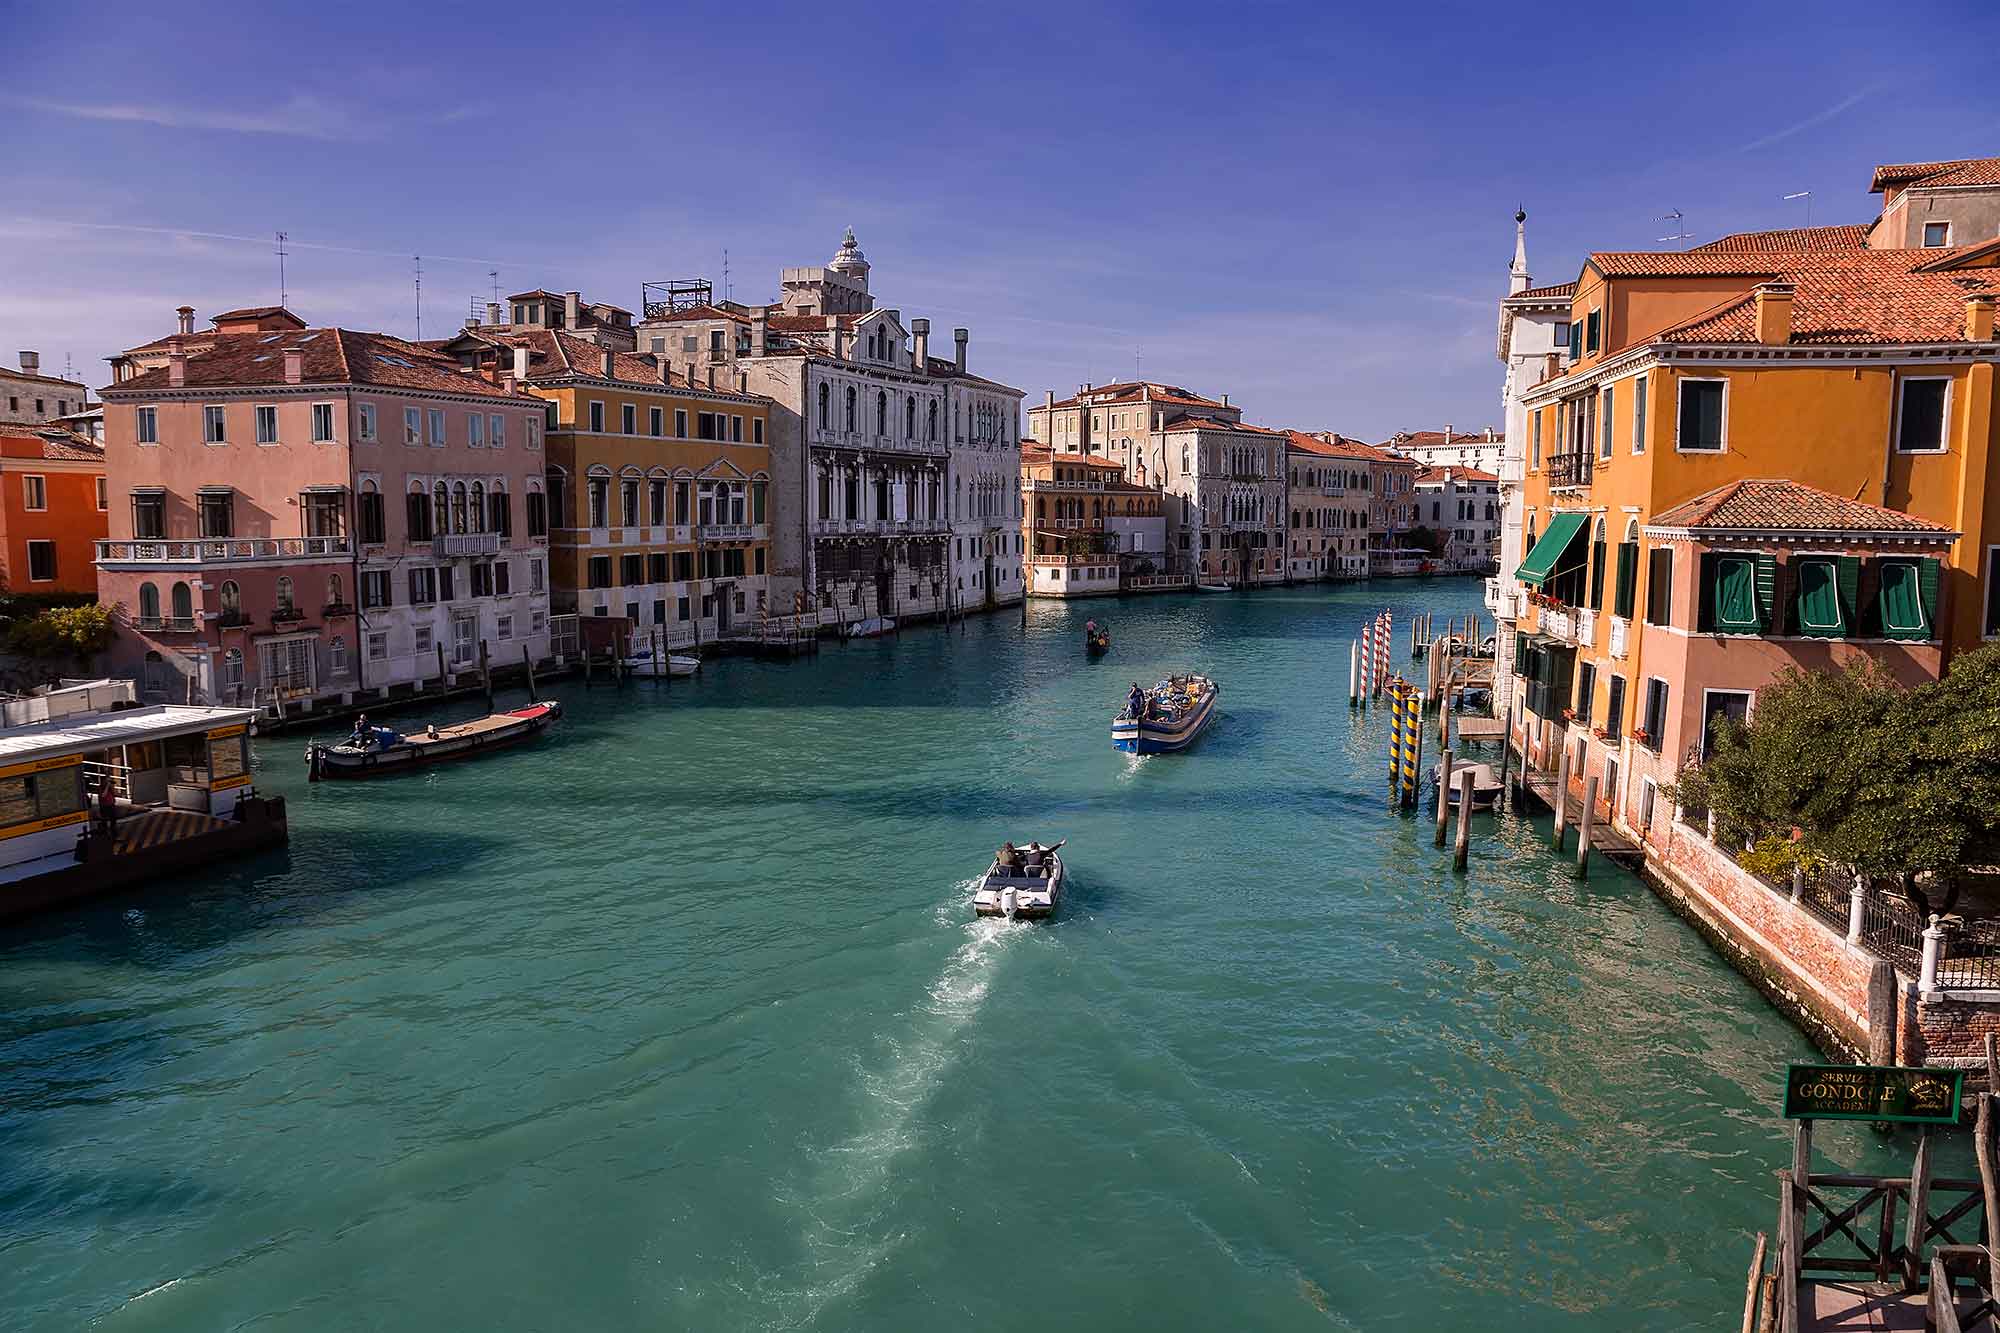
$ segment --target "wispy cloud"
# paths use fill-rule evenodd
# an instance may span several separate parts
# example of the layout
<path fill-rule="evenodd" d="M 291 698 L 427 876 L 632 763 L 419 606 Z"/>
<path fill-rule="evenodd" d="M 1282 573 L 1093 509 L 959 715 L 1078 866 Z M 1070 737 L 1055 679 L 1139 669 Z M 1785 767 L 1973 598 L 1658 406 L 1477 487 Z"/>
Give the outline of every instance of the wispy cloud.
<path fill-rule="evenodd" d="M 208 240 L 253 245 L 268 249 L 274 239 L 269 235 L 257 236 L 192 229 L 124 223 L 107 223 L 68 219 L 17 215 L 0 219 L 0 226 L 42 229 L 45 233 L 77 230 L 163 237 L 177 243 L 190 239 Z M 355 255 L 408 260 L 413 257 L 403 252 L 311 241 L 289 234 L 286 244 L 291 250 L 312 250 Z M 523 265 L 529 261 L 425 252 L 422 256 L 424 262 L 442 262 L 481 265 Z"/>
<path fill-rule="evenodd" d="M 1759 138 L 1741 146 L 1738 152 L 1751 152 L 1780 142 L 1826 122 L 1849 110 L 1874 92 L 1873 86 L 1861 89 L 1838 102 L 1796 123 Z"/>
<path fill-rule="evenodd" d="M 241 110 L 126 101 L 69 101 L 39 98 L 8 99 L 19 105 L 52 114 L 106 122 L 155 125 L 170 128 L 288 136 L 333 141 L 352 141 L 377 137 L 381 127 L 362 123 L 341 107 L 307 95 L 295 95 L 277 107 Z"/>

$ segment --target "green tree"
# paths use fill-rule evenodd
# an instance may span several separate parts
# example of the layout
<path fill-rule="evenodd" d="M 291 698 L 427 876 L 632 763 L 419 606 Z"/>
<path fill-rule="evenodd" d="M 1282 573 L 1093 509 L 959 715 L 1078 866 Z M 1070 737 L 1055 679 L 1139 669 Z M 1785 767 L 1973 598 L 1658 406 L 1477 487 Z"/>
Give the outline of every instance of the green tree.
<path fill-rule="evenodd" d="M 87 659 L 109 647 L 115 635 L 109 608 L 91 603 L 64 607 L 51 607 L 30 618 L 16 620 L 7 631 L 5 643 L 9 652 L 40 659 Z"/>
<path fill-rule="evenodd" d="M 2000 852 L 2000 644 L 1961 656 L 1945 678 L 1905 690 L 1871 663 L 1836 673 L 1787 672 L 1761 692 L 1750 724 L 1720 726 L 1702 766 L 1685 772 L 1669 793 L 1683 806 L 1714 813 L 1719 843 L 1729 846 L 1757 845 L 1760 864 L 1769 860 L 1774 842 L 1788 843 L 1798 859 L 1834 861 L 1873 876 L 1906 878 L 1929 872 L 1947 879 L 1956 868 Z"/>

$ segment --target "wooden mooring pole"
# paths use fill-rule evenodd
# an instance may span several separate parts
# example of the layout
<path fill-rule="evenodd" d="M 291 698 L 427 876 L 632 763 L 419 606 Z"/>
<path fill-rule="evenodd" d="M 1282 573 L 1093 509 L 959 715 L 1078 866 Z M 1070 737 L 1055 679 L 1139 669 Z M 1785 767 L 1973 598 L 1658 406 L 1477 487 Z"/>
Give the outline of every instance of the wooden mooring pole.
<path fill-rule="evenodd" d="M 537 699 L 537 692 L 533 660 L 527 644 L 523 642 L 522 647 L 523 661 L 531 703 Z"/>
<path fill-rule="evenodd" d="M 1600 779 L 1594 775 L 1587 778 L 1578 832 L 1578 844 L 1576 852 L 1576 871 L 1580 876 L 1587 873 L 1594 819 L 1594 812 Z"/>
<path fill-rule="evenodd" d="M 1454 757 L 1451 749 L 1442 749 L 1438 780 L 1436 786 L 1437 805 L 1435 823 L 1434 845 L 1441 848 L 1445 845 L 1450 791 L 1453 778 Z"/>
<path fill-rule="evenodd" d="M 490 709 L 493 699 L 493 692 L 488 643 L 483 637 L 479 645 L 479 661 L 483 690 Z"/>
<path fill-rule="evenodd" d="M 1470 766 L 1461 772 L 1459 780 L 1459 806 L 1453 858 L 1453 868 L 1455 872 L 1465 872 L 1468 866 L 1469 852 L 1470 822 L 1474 798 L 1475 772 Z"/>
<path fill-rule="evenodd" d="M 1511 718 L 1511 704 L 1502 711 L 1503 731 L 1501 737 L 1501 757 L 1502 761 L 1499 775 L 1500 793 L 1496 801 L 1503 804 L 1507 800 L 1510 762 L 1512 757 Z"/>
<path fill-rule="evenodd" d="M 1554 821 L 1552 836 L 1552 848 L 1559 853 L 1564 849 L 1567 783 L 1569 768 L 1569 750 L 1566 743 L 1559 747 L 1558 775 L 1553 795 Z"/>

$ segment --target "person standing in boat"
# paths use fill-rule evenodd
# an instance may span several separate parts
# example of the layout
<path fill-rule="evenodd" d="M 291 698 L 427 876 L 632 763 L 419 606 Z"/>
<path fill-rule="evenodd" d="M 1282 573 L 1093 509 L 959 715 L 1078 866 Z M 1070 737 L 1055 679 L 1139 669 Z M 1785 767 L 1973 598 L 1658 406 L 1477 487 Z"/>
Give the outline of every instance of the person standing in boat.
<path fill-rule="evenodd" d="M 1146 699 L 1145 693 L 1137 682 L 1133 682 L 1128 699 L 1128 712 L 1133 719 L 1138 720 L 1143 718 Z"/>
<path fill-rule="evenodd" d="M 102 777 L 97 795 L 101 825 L 105 834 L 114 836 L 117 819 L 117 799 L 113 776 L 108 771 Z"/>

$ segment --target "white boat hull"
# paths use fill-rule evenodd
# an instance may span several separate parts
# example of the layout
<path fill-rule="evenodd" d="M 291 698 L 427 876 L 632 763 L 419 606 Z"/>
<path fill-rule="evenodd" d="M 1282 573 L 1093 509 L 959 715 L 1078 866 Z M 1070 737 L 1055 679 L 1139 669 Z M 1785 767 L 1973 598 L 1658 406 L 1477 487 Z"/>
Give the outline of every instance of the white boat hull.
<path fill-rule="evenodd" d="M 662 671 L 660 662 L 649 654 L 625 658 L 623 665 L 626 675 L 638 677 L 654 677 L 665 675 L 675 678 L 687 677 L 696 674 L 700 667 L 700 660 L 696 657 L 669 654 L 666 660 L 666 670 Z"/>
<path fill-rule="evenodd" d="M 976 916 L 1031 920 L 1049 918 L 1058 910 L 1065 881 L 1065 869 L 1059 854 L 1049 853 L 1052 872 L 1045 877 L 1001 874 L 997 865 L 989 869 L 974 894 L 974 908 Z"/>

